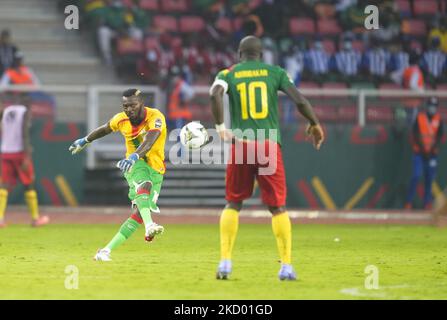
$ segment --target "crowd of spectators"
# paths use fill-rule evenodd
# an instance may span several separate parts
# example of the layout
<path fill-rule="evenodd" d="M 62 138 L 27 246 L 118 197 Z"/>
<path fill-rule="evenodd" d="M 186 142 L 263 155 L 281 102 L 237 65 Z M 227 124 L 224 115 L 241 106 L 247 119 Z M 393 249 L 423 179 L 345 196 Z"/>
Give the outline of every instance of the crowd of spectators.
<path fill-rule="evenodd" d="M 447 33 L 446 0 L 398 0 L 394 1 L 386 0 L 229 0 L 79 0 L 84 13 L 84 22 L 94 29 L 98 48 L 105 62 L 116 67 L 120 74 L 130 74 L 145 83 L 160 84 L 169 77 L 173 68 L 180 71 L 186 81 L 196 84 L 208 84 L 219 69 L 229 66 L 237 61 L 237 44 L 242 37 L 248 34 L 255 34 L 263 39 L 265 49 L 264 58 L 265 62 L 283 65 L 298 85 L 301 81 L 318 83 L 337 82 L 349 85 L 354 82 L 369 82 L 377 86 L 397 79 L 394 74 L 410 65 L 410 57 L 422 69 L 427 85 L 434 87 L 440 83 L 447 82 Z M 364 23 L 366 16 L 364 9 L 369 4 L 378 5 L 380 14 L 378 30 L 365 30 Z"/>

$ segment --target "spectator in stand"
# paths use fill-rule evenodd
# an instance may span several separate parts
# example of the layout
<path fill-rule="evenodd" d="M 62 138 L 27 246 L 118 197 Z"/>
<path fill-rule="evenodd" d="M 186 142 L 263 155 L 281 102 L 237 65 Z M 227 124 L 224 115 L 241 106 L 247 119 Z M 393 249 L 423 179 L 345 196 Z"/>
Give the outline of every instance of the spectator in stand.
<path fill-rule="evenodd" d="M 355 5 L 357 0 L 337 0 L 336 2 L 335 9 L 337 13 L 339 13 L 345 11 L 349 8 Z"/>
<path fill-rule="evenodd" d="M 293 46 L 290 46 L 288 51 L 285 56 L 283 60 L 284 67 L 288 74 L 294 82 L 297 87 L 301 80 L 301 75 L 303 71 L 304 65 L 304 54 L 297 45 Z"/>
<path fill-rule="evenodd" d="M 15 56 L 17 52 L 17 48 L 16 46 L 12 44 L 11 39 L 10 31 L 8 30 L 2 30 L 0 36 L 0 77 L 2 76 L 5 70 L 9 68 L 12 64 Z"/>
<path fill-rule="evenodd" d="M 359 71 L 361 60 L 361 55 L 359 51 L 353 49 L 352 44 L 352 39 L 349 37 L 343 40 L 342 49 L 333 56 L 332 64 L 338 73 L 341 78 L 340 80 L 349 82 L 361 79 L 359 75 Z"/>
<path fill-rule="evenodd" d="M 405 206 L 406 209 L 411 209 L 413 200 L 416 192 L 416 188 L 420 178 L 424 173 L 424 199 L 423 204 L 425 209 L 431 209 L 432 205 L 432 184 L 435 177 L 437 166 L 437 160 L 440 146 L 443 134 L 443 125 L 440 114 L 438 112 L 438 98 L 432 97 L 427 102 L 424 109 L 419 112 L 414 123 L 412 136 L 413 154 L 413 171 L 409 189 Z"/>
<path fill-rule="evenodd" d="M 320 83 L 324 81 L 326 77 L 329 72 L 329 68 L 330 56 L 326 51 L 323 46 L 323 44 L 320 38 L 318 38 L 313 42 L 313 47 L 306 52 L 304 58 L 304 65 L 307 71 L 309 71 L 311 79 Z"/>
<path fill-rule="evenodd" d="M 105 62 L 108 66 L 113 64 L 112 51 L 112 41 L 119 36 L 127 36 L 136 39 L 143 39 L 143 32 L 135 26 L 135 21 L 132 13 L 125 8 L 120 0 L 108 0 L 108 7 L 105 7 L 99 20 L 99 26 L 97 30 L 98 44 Z"/>
<path fill-rule="evenodd" d="M 364 29 L 365 15 L 364 11 L 366 6 L 369 4 L 367 0 L 357 0 L 355 4 L 348 6 L 345 10 L 339 11 L 339 21 L 344 30 L 354 30 L 358 28 Z"/>
<path fill-rule="evenodd" d="M 195 94 L 194 90 L 190 84 L 182 77 L 181 70 L 178 66 L 174 65 L 170 70 L 170 73 L 168 77 L 168 86 L 166 91 L 168 94 L 167 100 L 168 102 L 168 118 L 174 125 L 176 129 L 182 128 L 187 122 L 192 120 L 192 114 L 188 106 L 188 102 L 193 98 Z"/>
<path fill-rule="evenodd" d="M 263 39 L 263 53 L 262 58 L 265 63 L 273 65 L 276 65 L 278 61 L 278 52 L 275 43 L 271 38 L 267 37 Z"/>
<path fill-rule="evenodd" d="M 389 7 L 384 7 L 380 12 L 379 29 L 364 33 L 364 38 L 367 42 L 371 38 L 376 40 L 383 44 L 389 44 L 395 42 L 400 34 L 401 30 L 401 24 L 399 16 Z"/>
<path fill-rule="evenodd" d="M 0 81 L 0 87 L 11 85 L 22 85 L 38 87 L 41 83 L 31 68 L 23 64 L 23 54 L 19 51 L 17 51 L 14 57 L 13 62 L 10 68 L 6 69 Z M 51 104 L 54 109 L 55 105 L 55 101 L 53 97 L 46 93 L 38 91 L 34 91 L 29 93 L 29 98 L 33 101 L 39 100 L 42 101 L 46 101 Z"/>
<path fill-rule="evenodd" d="M 432 85 L 446 80 L 446 74 L 445 76 L 446 68 L 446 55 L 440 49 L 440 39 L 436 37 L 431 39 L 431 44 L 430 49 L 423 54 L 421 62 L 421 67 L 424 71 L 427 76 L 427 82 L 430 82 Z"/>
<path fill-rule="evenodd" d="M 367 50 L 364 54 L 362 63 L 366 70 L 369 76 L 369 80 L 375 83 L 376 86 L 382 82 L 388 81 L 387 65 L 388 67 L 390 60 L 390 55 L 389 51 L 383 48 L 381 44 L 377 39 L 373 38 L 371 42 L 371 48 Z"/>
<path fill-rule="evenodd" d="M 433 29 L 430 31 L 429 36 L 429 41 L 432 41 L 433 38 L 439 38 L 440 40 L 440 47 L 442 51 L 446 54 L 447 54 L 447 16 L 445 16 L 438 20 L 435 20 L 435 24 Z"/>
<path fill-rule="evenodd" d="M 419 57 L 415 52 L 411 52 L 409 59 L 409 63 L 407 67 L 403 67 L 397 70 L 391 74 L 391 78 L 397 83 L 402 85 L 403 88 L 408 89 L 415 91 L 424 91 L 424 77 L 422 71 L 419 66 Z"/>
<path fill-rule="evenodd" d="M 391 54 L 390 59 L 390 63 L 389 65 L 390 71 L 395 72 L 401 70 L 403 70 L 409 66 L 409 62 L 410 54 L 408 53 L 412 51 L 409 45 L 409 42 L 404 40 L 403 42 L 398 42 L 393 48 L 394 52 Z"/>
<path fill-rule="evenodd" d="M 4 71 L 3 75 L 0 81 L 0 86 L 15 85 L 24 85 L 39 86 L 40 82 L 32 70 L 28 67 L 23 64 L 23 55 L 21 52 L 17 51 L 13 59 L 12 65 Z"/>
<path fill-rule="evenodd" d="M 284 68 L 289 76 L 294 82 L 296 86 L 299 86 L 301 80 L 301 76 L 304 66 L 304 54 L 297 45 L 293 46 L 291 45 L 288 50 L 284 58 Z M 279 97 L 282 101 L 283 109 L 282 115 L 284 124 L 290 124 L 295 123 L 295 106 L 293 102 L 289 99 L 285 97 Z"/>

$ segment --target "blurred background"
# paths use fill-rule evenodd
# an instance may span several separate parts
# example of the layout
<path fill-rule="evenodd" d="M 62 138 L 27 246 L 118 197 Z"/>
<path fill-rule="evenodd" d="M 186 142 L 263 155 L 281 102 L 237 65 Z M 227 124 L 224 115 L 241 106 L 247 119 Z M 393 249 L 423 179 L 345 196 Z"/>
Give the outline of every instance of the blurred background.
<path fill-rule="evenodd" d="M 19 90 L 29 91 L 34 118 L 32 133 L 38 192 L 40 203 L 57 206 L 102 205 L 127 205 L 127 185 L 114 163 L 123 156 L 122 138 L 117 134 L 93 143 L 83 155 L 74 158 L 67 150 L 71 142 L 109 119 L 120 110 L 121 92 L 136 85 L 145 93 L 148 105 L 158 108 L 166 114 L 170 131 L 192 120 L 199 120 L 208 128 L 214 128 L 207 91 L 217 72 L 237 62 L 237 44 L 245 35 L 253 34 L 261 38 L 264 44 L 263 61 L 284 67 L 302 92 L 309 98 L 326 131 L 327 141 L 320 152 L 314 151 L 304 134 L 305 122 L 285 96 L 279 97 L 288 192 L 288 206 L 292 208 L 333 209 L 402 209 L 408 201 L 407 196 L 413 172 L 411 135 L 418 112 L 425 110 L 431 97 L 437 97 L 437 111 L 444 122 L 447 118 L 447 0 L 399 0 L 391 1 L 335 0 L 65 0 L 1 0 L 0 5 L 0 55 L 1 93 L 16 90 L 15 85 L 27 85 Z M 172 165 L 167 157 L 167 173 L 159 201 L 160 206 L 181 207 L 211 207 L 224 205 L 225 165 Z M 431 184 L 434 197 L 442 198 L 447 179 L 445 136 L 442 134 L 435 179 Z M 364 8 L 371 4 L 379 6 L 379 30 L 366 30 Z M 79 7 L 79 30 L 64 29 L 65 9 L 69 4 Z M 422 179 L 417 183 L 413 209 L 430 208 L 423 200 L 424 186 Z M 246 206 L 254 208 L 261 204 L 257 190 Z M 28 77 L 15 77 L 12 69 L 27 70 Z M 22 202 L 19 187 L 11 197 L 11 202 Z M 3 93 L 1 103 L 3 108 L 13 102 Z"/>

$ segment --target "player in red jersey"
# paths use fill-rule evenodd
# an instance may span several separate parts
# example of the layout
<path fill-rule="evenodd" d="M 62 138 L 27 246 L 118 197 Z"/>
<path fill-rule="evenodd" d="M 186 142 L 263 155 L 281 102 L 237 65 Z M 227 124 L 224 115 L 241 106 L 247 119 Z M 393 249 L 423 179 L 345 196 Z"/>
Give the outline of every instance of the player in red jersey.
<path fill-rule="evenodd" d="M 231 256 L 238 228 L 238 215 L 244 201 L 252 195 L 255 178 L 257 179 L 261 192 L 263 203 L 267 205 L 272 215 L 272 226 L 281 259 L 280 280 L 296 280 L 296 275 L 291 263 L 291 224 L 286 208 L 286 182 L 281 150 L 281 138 L 279 128 L 278 105 L 278 91 L 283 91 L 294 101 L 299 111 L 309 122 L 307 133 L 312 136 L 315 148 L 319 149 L 324 139 L 324 134 L 309 102 L 299 93 L 291 79 L 281 67 L 266 64 L 261 61 L 262 53 L 262 42 L 252 35 L 241 40 L 239 47 L 240 63 L 219 72 L 210 90 L 211 103 L 217 131 L 224 141 L 232 141 L 230 162 L 227 167 L 226 186 L 226 195 L 227 205 L 221 214 L 220 223 L 221 259 L 217 273 L 217 279 L 227 279 L 232 270 Z M 225 129 L 223 115 L 223 96 L 226 92 L 229 96 L 232 131 Z"/>
<path fill-rule="evenodd" d="M 39 216 L 38 203 L 37 194 L 34 187 L 34 168 L 31 155 L 32 151 L 30 140 L 31 112 L 26 95 L 16 96 L 20 102 L 6 107 L 0 114 L 1 127 L 2 131 L 1 138 L 1 161 L 0 194 L 0 228 L 6 226 L 4 219 L 5 211 L 7 204 L 9 191 L 14 188 L 18 179 L 24 185 L 25 189 L 25 200 L 32 217 L 32 226 L 36 227 L 47 224 L 50 219 L 46 216 Z"/>

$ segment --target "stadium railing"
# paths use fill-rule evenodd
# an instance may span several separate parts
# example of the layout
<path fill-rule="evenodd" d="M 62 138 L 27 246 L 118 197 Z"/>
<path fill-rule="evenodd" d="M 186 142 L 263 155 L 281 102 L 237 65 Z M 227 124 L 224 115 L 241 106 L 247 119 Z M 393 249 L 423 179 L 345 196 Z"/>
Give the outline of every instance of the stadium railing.
<path fill-rule="evenodd" d="M 428 90 L 421 92 L 416 92 L 405 90 L 373 89 L 342 89 L 302 88 L 301 92 L 310 100 L 323 124 L 343 124 L 363 126 L 371 124 L 393 124 L 397 122 L 406 125 L 410 124 L 418 107 L 422 106 L 426 98 L 434 96 L 439 98 L 440 104 L 440 112 L 443 120 L 447 121 L 447 90 Z M 39 87 L 29 86 L 12 86 L 0 87 L 0 94 L 4 92 L 43 92 L 54 97 L 56 107 L 53 118 L 57 122 L 71 122 L 86 123 L 88 132 L 108 121 L 113 114 L 121 111 L 121 92 L 130 87 L 138 87 L 145 94 L 147 103 L 165 111 L 166 101 L 166 93 L 156 86 L 126 85 L 92 85 L 88 86 L 44 85 Z M 111 135 L 90 146 L 87 150 L 87 168 L 92 169 L 96 168 L 101 159 L 107 159 L 123 152 L 124 148 L 121 137 L 117 135 Z M 209 86 L 194 86 L 195 96 L 188 104 L 193 113 L 193 119 L 199 120 L 208 127 L 213 127 L 208 95 Z M 297 122 L 304 122 L 303 118 L 297 114 L 295 108 L 285 96 L 280 95 L 280 111 L 283 124 L 288 122 L 293 125 Z M 285 116 L 287 107 L 291 110 L 290 117 Z M 226 122 L 229 117 L 227 107 Z"/>

